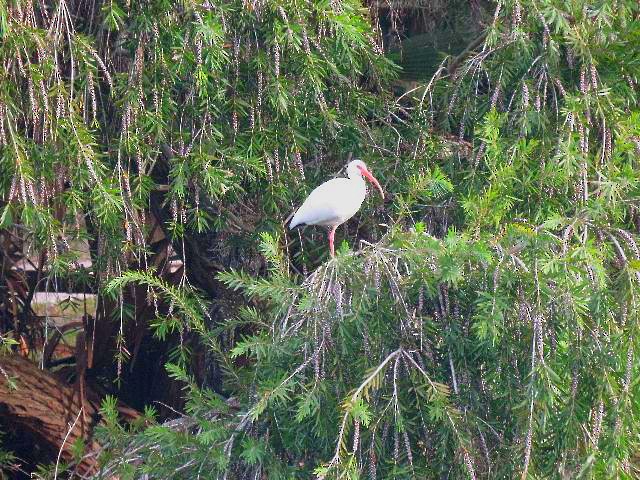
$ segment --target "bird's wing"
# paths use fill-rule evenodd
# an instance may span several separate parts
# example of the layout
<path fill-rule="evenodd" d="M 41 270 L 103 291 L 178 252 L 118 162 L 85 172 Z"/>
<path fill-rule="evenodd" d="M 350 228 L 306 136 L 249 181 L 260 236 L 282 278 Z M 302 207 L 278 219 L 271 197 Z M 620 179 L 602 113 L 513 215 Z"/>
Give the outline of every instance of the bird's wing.
<path fill-rule="evenodd" d="M 300 224 L 317 225 L 332 225 L 336 223 L 342 223 L 344 214 L 343 200 L 351 195 L 352 186 L 350 180 L 343 178 L 337 178 L 328 181 L 315 188 L 295 214 L 290 224 L 290 229 Z"/>

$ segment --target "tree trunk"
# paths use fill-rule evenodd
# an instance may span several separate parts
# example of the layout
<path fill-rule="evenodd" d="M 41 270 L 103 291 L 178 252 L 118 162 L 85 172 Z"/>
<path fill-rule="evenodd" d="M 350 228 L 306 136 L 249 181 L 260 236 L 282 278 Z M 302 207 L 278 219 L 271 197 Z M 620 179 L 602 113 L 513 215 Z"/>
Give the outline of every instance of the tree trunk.
<path fill-rule="evenodd" d="M 6 423 L 10 423 L 27 432 L 37 441 L 44 443 L 54 452 L 60 452 L 60 460 L 67 462 L 73 462 L 72 446 L 80 437 L 84 440 L 86 447 L 85 453 L 96 450 L 99 446 L 92 436 L 93 429 L 100 420 L 98 409 L 100 399 L 96 394 L 84 388 L 85 402 L 81 400 L 80 389 L 67 385 L 50 372 L 40 369 L 30 361 L 17 355 L 0 356 L 0 416 Z M 80 474 L 92 473 L 96 466 L 95 458 L 85 458 L 75 467 Z M 136 417 L 140 414 L 123 406 L 120 413 L 130 420 Z"/>

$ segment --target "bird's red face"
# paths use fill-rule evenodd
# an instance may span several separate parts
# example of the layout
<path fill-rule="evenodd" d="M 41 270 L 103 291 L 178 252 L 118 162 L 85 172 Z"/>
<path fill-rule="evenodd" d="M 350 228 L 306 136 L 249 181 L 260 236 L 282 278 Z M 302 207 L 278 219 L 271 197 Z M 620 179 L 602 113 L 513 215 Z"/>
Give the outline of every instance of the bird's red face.
<path fill-rule="evenodd" d="M 363 176 L 370 182 L 378 189 L 380 193 L 382 198 L 384 199 L 384 193 L 382 188 L 378 181 L 366 167 L 362 165 L 358 165 L 357 167 Z"/>

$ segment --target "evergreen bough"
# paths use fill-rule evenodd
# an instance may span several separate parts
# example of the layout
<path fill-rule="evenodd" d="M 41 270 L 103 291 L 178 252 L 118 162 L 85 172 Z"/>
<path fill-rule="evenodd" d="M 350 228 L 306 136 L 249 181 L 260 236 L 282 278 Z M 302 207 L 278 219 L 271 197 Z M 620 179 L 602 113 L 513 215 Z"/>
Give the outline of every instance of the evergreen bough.
<path fill-rule="evenodd" d="M 499 1 L 487 18 L 485 37 L 461 57 L 443 60 L 431 79 L 396 101 L 387 94 L 395 69 L 381 52 L 367 14 L 357 2 L 264 2 L 138 2 L 127 6 L 111 2 L 79 24 L 64 0 L 48 11 L 17 4 L 0 8 L 0 57 L 7 68 L 0 75 L 2 228 L 19 221 L 65 270 L 57 240 L 63 235 L 88 236 L 101 244 L 95 286 L 112 294 L 132 282 L 146 284 L 171 305 L 173 314 L 155 323 L 159 334 L 189 328 L 197 332 L 224 372 L 223 396 L 198 385 L 181 361 L 167 366 L 172 376 L 185 383 L 188 416 L 180 421 L 128 429 L 117 423 L 112 400 L 105 401 L 103 475 L 164 478 L 637 478 L 638 437 L 638 283 L 640 279 L 638 159 L 640 152 L 640 112 L 638 108 L 640 9 L 635 1 Z M 151 192 L 158 189 L 156 163 L 166 162 L 168 222 L 176 243 L 197 233 L 228 229 L 232 212 L 259 213 L 244 235 L 266 263 L 260 276 L 229 268 L 217 276 L 228 288 L 242 292 L 247 304 L 226 305 L 229 315 L 210 323 L 208 304 L 218 302 L 184 283 L 177 287 L 161 282 L 151 270 L 125 273 L 124 255 L 147 256 L 141 237 Z M 286 237 L 281 224 L 293 205 L 330 172 L 336 172 L 351 150 L 371 164 L 394 197 L 383 211 L 370 212 L 379 222 L 361 221 L 366 240 L 351 248 L 343 243 L 335 260 L 318 263 L 315 250 Z M 159 153 L 168 146 L 174 151 L 169 161 Z M 61 201 L 66 206 L 64 218 L 55 216 Z M 88 227 L 75 223 L 80 214 Z"/>

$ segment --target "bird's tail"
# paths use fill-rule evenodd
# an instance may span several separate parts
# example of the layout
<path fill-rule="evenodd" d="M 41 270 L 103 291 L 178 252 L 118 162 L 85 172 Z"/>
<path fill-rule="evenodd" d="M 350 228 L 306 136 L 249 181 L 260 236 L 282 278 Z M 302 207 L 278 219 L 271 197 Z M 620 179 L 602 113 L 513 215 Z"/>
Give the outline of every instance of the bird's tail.
<path fill-rule="evenodd" d="M 294 217 L 289 224 L 289 230 L 293 230 L 298 227 L 303 227 L 301 226 L 307 225 L 303 222 L 301 222 Z"/>
<path fill-rule="evenodd" d="M 294 211 L 285 219 L 284 224 L 288 226 L 289 230 L 293 230 L 297 227 L 305 225 L 303 224 L 305 223 L 299 221 L 296 217 L 295 215 L 298 211 Z"/>

